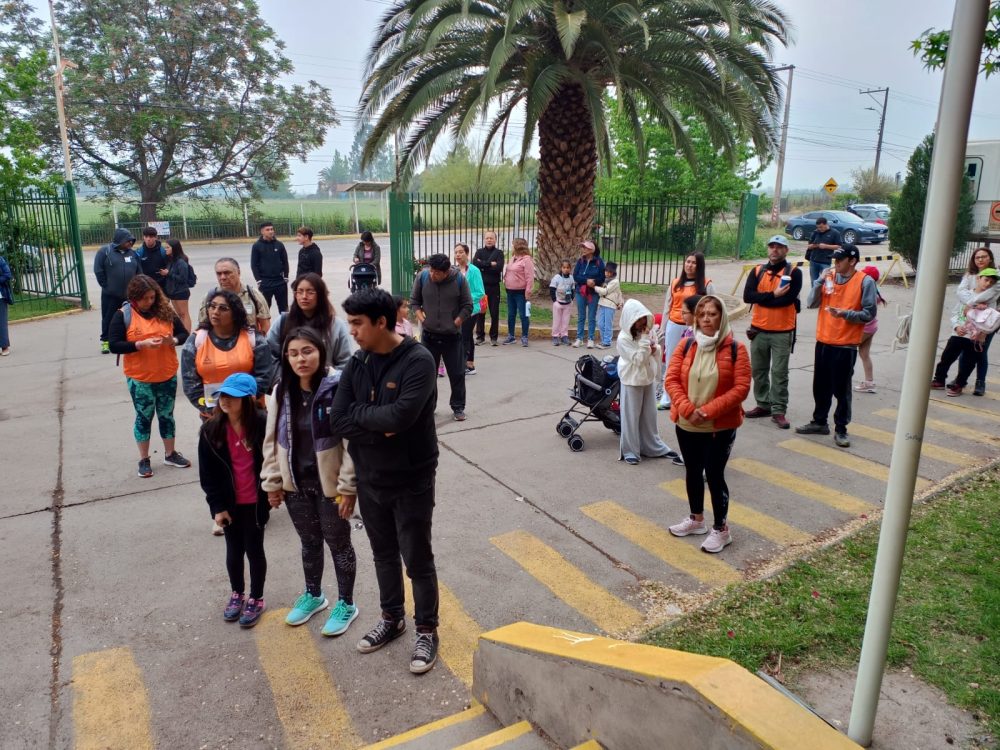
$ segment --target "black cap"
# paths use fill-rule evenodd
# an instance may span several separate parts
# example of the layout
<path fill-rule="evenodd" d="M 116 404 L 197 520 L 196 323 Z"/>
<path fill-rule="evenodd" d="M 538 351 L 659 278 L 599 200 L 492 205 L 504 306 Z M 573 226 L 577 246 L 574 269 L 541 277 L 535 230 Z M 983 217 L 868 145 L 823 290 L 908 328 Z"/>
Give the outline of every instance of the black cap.
<path fill-rule="evenodd" d="M 841 260 L 846 258 L 851 259 L 860 260 L 860 253 L 858 248 L 852 244 L 846 243 L 833 253 L 833 259 L 837 260 Z"/>

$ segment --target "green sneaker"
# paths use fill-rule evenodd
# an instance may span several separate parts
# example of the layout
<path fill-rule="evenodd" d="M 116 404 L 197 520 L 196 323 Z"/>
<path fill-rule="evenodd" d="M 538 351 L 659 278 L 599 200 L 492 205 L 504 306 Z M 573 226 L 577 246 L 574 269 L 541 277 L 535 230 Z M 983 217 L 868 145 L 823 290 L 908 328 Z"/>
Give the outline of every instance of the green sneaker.
<path fill-rule="evenodd" d="M 110 354 L 110 347 L 108 341 L 101 341 L 101 354 Z"/>
<path fill-rule="evenodd" d="M 331 613 L 321 632 L 325 636 L 338 636 L 346 632 L 351 623 L 359 616 L 359 610 L 356 605 L 347 604 L 342 600 L 338 600 Z"/>
<path fill-rule="evenodd" d="M 296 626 L 303 624 L 309 620 L 314 614 L 326 608 L 329 604 L 327 598 L 322 594 L 318 597 L 314 597 L 305 591 L 296 601 L 286 618 L 286 624 Z"/>

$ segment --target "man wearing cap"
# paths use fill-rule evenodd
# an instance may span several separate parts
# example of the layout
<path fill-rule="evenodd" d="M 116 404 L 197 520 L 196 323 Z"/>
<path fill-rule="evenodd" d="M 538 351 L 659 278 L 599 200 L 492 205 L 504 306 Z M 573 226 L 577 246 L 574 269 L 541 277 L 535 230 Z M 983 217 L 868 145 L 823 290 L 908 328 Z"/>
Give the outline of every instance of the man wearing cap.
<path fill-rule="evenodd" d="M 811 235 L 805 257 L 810 263 L 810 271 L 811 283 L 815 284 L 821 273 L 830 267 L 833 253 L 841 247 L 841 236 L 837 230 L 829 227 L 826 217 L 821 216 L 816 219 L 816 228 Z"/>
<path fill-rule="evenodd" d="M 580 243 L 581 256 L 576 263 L 573 272 L 573 277 L 577 287 L 576 295 L 578 315 L 577 328 L 577 336 L 572 346 L 579 347 L 584 340 L 588 349 L 594 348 L 596 326 L 597 310 L 600 297 L 596 291 L 596 285 L 603 284 L 605 277 L 605 263 L 597 253 L 595 244 L 588 239 Z M 585 324 L 586 323 L 589 339 L 584 338 Z"/>
<path fill-rule="evenodd" d="M 788 400 L 789 360 L 794 342 L 802 279 L 801 271 L 785 259 L 789 251 L 787 239 L 782 235 L 774 235 L 768 241 L 768 263 L 760 265 L 748 275 L 743 295 L 744 302 L 753 306 L 751 324 L 746 333 L 751 340 L 750 344 L 755 407 L 744 412 L 748 419 L 768 417 L 781 429 L 788 429 L 790 425 L 786 418 Z"/>
<path fill-rule="evenodd" d="M 807 298 L 807 307 L 818 309 L 813 381 L 814 410 L 812 422 L 795 429 L 798 434 L 829 435 L 828 415 L 834 397 L 838 400 L 834 416 L 836 445 L 845 448 L 851 446 L 847 431 L 851 416 L 852 377 L 864 326 L 875 317 L 878 292 L 875 282 L 867 275 L 856 270 L 860 257 L 858 249 L 854 244 L 845 244 L 832 254 L 833 268 L 827 268 L 813 284 Z"/>

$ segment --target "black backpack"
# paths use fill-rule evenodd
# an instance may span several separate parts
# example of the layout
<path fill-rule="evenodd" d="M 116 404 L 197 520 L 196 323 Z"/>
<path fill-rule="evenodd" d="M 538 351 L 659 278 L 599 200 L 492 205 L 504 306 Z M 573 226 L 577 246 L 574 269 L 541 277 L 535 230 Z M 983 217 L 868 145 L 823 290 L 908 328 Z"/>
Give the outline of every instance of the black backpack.
<path fill-rule="evenodd" d="M 187 284 L 189 288 L 195 287 L 197 283 L 197 276 L 194 270 L 192 265 L 188 262 L 187 279 Z"/>

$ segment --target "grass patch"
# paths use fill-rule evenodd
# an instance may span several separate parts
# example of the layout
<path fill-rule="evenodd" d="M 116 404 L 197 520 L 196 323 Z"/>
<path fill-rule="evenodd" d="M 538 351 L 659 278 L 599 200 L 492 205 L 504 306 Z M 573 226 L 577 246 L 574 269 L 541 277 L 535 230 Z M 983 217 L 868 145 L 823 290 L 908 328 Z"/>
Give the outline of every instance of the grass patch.
<path fill-rule="evenodd" d="M 942 690 L 953 704 L 978 713 L 994 737 L 1000 736 L 1000 554 L 994 543 L 1000 532 L 1000 520 L 994 510 L 1000 497 L 1000 471 L 993 470 L 914 510 L 888 654 L 890 667 L 909 666 L 916 675 Z M 878 524 L 873 524 L 856 535 L 795 564 L 772 579 L 731 588 L 705 608 L 685 616 L 667 628 L 646 635 L 645 643 L 731 659 L 751 670 L 773 670 L 780 655 L 784 676 L 793 679 L 802 672 L 855 666 L 859 656 L 878 538 Z"/>
<path fill-rule="evenodd" d="M 78 305 L 61 300 L 50 299 L 33 299 L 29 301 L 17 301 L 8 308 L 9 321 L 24 320 L 78 308 Z"/>

